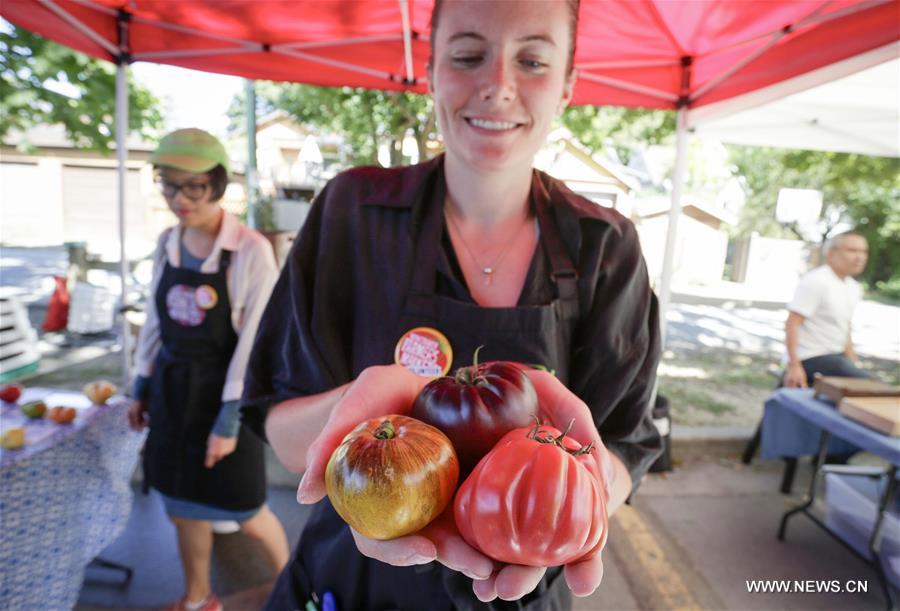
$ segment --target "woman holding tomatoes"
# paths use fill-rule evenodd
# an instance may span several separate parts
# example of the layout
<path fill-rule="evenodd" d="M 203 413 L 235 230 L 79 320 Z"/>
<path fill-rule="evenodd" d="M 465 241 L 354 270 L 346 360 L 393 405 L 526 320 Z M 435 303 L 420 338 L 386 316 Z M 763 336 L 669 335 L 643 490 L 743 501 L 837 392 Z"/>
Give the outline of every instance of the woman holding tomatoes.
<path fill-rule="evenodd" d="M 561 183 L 531 167 L 553 121 L 571 100 L 576 76 L 573 65 L 578 1 L 488 2 L 449 0 L 437 2 L 432 17 L 432 55 L 428 68 L 430 89 L 447 153 L 417 166 L 391 169 L 359 168 L 336 177 L 320 194 L 276 286 L 257 335 L 243 397 L 245 421 L 266 436 L 285 466 L 304 473 L 297 500 L 316 504 L 291 564 L 282 574 L 269 601 L 269 609 L 302 609 L 309 603 L 343 609 L 565 609 L 571 605 L 570 591 L 579 597 L 591 594 L 603 578 L 600 553 L 551 568 L 498 563 L 464 542 L 450 511 L 416 533 L 387 541 L 371 540 L 348 528 L 325 497 L 325 468 L 333 451 L 360 421 L 393 413 L 406 414 L 428 379 L 410 372 L 432 353 L 452 357 L 453 368 L 469 364 L 477 347 L 483 345 L 479 360 L 505 360 L 539 364 L 556 373 L 529 370 L 544 417 L 561 428 L 574 421 L 568 435 L 583 445 L 593 441 L 592 468 L 602 483 L 602 548 L 609 515 L 628 497 L 662 446 L 646 412 L 659 354 L 657 312 L 634 227 L 622 216 L 572 193 Z M 427 335 L 404 362 L 411 329 Z"/>
<path fill-rule="evenodd" d="M 289 551 L 283 527 L 267 505 L 264 455 L 261 441 L 240 424 L 238 405 L 251 344 L 277 272 L 271 247 L 260 234 L 243 226 L 219 205 L 228 183 L 227 154 L 220 141 L 200 129 L 180 129 L 164 137 L 151 158 L 163 197 L 179 223 L 163 232 L 157 245 L 151 287 L 154 298 L 147 303 L 147 318 L 138 340 L 133 403 L 128 413 L 131 426 L 137 430 L 150 426 L 143 462 L 145 484 L 161 493 L 168 516 L 176 528 L 186 585 L 185 598 L 169 607 L 176 610 L 218 611 L 222 607 L 210 587 L 210 562 L 213 542 L 211 521 L 239 521 L 242 531 L 259 544 L 268 563 L 277 573 L 287 564 Z"/>

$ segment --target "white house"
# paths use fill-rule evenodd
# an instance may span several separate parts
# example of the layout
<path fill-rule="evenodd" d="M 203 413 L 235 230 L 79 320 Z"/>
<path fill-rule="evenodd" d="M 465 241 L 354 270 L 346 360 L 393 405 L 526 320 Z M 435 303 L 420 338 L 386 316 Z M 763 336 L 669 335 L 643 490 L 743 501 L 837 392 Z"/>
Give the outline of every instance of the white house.
<path fill-rule="evenodd" d="M 73 242 L 84 242 L 89 253 L 111 261 L 119 258 L 118 181 L 116 155 L 74 148 L 61 125 L 35 127 L 24 134 L 11 133 L 0 146 L 0 243 L 9 246 L 50 246 Z M 140 259 L 153 252 L 159 232 L 177 222 L 154 184 L 153 168 L 147 163 L 156 144 L 130 137 L 128 144 L 125 220 L 126 253 L 129 259 Z M 225 208 L 239 214 L 244 208 L 244 188 L 238 181 L 230 185 L 223 202 Z M 23 151 L 16 147 L 25 138 L 30 146 Z"/>
<path fill-rule="evenodd" d="M 627 217 L 631 217 L 633 204 L 631 194 L 639 186 L 637 181 L 625 174 L 612 162 L 592 153 L 565 128 L 560 128 L 549 135 L 547 144 L 540 149 L 535 159 L 535 166 L 567 184 L 570 189 L 601 205 L 614 208 Z"/>
<path fill-rule="evenodd" d="M 686 195 L 682 199 L 682 213 L 678 222 L 673 265 L 673 282 L 677 284 L 712 284 L 722 280 L 729 238 L 722 225 L 735 223 L 734 215 L 721 207 L 708 204 Z M 672 199 L 667 195 L 636 199 L 633 219 L 636 225 L 651 281 L 657 282 L 662 270 L 666 239 L 669 226 L 669 214 Z"/>
<path fill-rule="evenodd" d="M 25 134 L 10 133 L 0 148 L 0 243 L 12 246 L 41 246 L 58 245 L 68 242 L 86 242 L 90 252 L 108 254 L 118 253 L 117 176 L 117 161 L 115 155 L 76 149 L 68 139 L 61 125 L 36 127 Z M 129 253 L 140 257 L 154 245 L 157 224 L 152 203 L 155 194 L 152 182 L 152 172 L 146 162 L 153 149 L 152 144 L 132 139 L 129 143 L 126 189 L 126 231 L 129 238 Z M 31 146 L 23 151 L 15 147 L 25 139 Z"/>
<path fill-rule="evenodd" d="M 316 190 L 346 165 L 343 149 L 344 143 L 340 136 L 323 134 L 312 128 L 299 124 L 285 111 L 277 110 L 258 119 L 256 125 L 256 150 L 257 172 L 260 188 L 264 195 L 284 197 L 283 188 L 311 189 Z M 243 172 L 247 161 L 248 147 L 245 128 L 240 128 L 228 134 L 224 140 L 229 156 L 239 171 Z"/>

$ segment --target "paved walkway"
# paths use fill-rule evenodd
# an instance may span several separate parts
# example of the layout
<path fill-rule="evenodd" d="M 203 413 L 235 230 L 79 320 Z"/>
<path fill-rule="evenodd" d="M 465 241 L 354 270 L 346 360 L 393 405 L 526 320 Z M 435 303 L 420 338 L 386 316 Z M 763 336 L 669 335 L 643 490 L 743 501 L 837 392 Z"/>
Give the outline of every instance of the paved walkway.
<path fill-rule="evenodd" d="M 786 610 L 828 609 L 841 610 L 880 609 L 884 603 L 873 571 L 807 519 L 798 516 L 790 525 L 786 542 L 777 541 L 775 535 L 782 512 L 799 501 L 799 496 L 787 497 L 777 493 L 781 465 L 777 461 L 745 467 L 724 447 L 694 445 L 675 450 L 680 465 L 673 473 L 649 475 L 632 506 L 623 507 L 611 520 L 611 532 L 605 557 L 605 581 L 591 597 L 576 600 L 576 611 L 606 611 L 683 609 Z M 97 611 L 102 608 L 143 610 L 154 608 L 177 596 L 182 587 L 173 532 L 156 499 L 138 496 L 128 533 L 103 555 L 134 565 L 136 572 L 135 582 L 128 588 L 88 584 L 75 611 Z M 272 578 L 262 567 L 258 553 L 241 534 L 216 536 L 213 585 L 223 595 L 226 611 L 258 609 L 267 595 Z M 748 591 L 748 580 L 784 580 L 814 584 L 837 584 L 866 592 L 830 593 L 757 593 Z M 293 502 L 294 487 L 270 488 L 270 503 L 285 525 L 294 543 L 309 510 Z M 808 468 L 800 467 L 797 490 L 808 476 Z"/>

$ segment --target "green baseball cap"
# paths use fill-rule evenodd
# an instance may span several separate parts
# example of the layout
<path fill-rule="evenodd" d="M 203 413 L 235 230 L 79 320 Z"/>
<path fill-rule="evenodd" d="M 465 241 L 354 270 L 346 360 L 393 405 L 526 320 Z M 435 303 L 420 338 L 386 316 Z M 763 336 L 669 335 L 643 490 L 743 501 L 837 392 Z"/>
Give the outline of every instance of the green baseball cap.
<path fill-rule="evenodd" d="M 197 128 L 188 128 L 174 131 L 162 138 L 150 160 L 153 165 L 170 167 L 190 172 L 199 173 L 206 172 L 221 164 L 228 171 L 228 157 L 224 147 L 219 140 L 207 132 Z"/>

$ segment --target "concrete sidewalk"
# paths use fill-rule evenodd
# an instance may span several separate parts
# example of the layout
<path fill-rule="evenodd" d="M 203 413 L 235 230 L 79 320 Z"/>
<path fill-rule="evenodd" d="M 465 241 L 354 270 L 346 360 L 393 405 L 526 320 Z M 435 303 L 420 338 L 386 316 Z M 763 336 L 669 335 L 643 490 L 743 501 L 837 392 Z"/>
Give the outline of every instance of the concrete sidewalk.
<path fill-rule="evenodd" d="M 606 551 L 604 584 L 589 598 L 576 600 L 577 610 L 684 609 L 881 609 L 884 604 L 874 571 L 802 515 L 793 519 L 785 543 L 775 538 L 781 514 L 799 501 L 808 481 L 808 465 L 801 463 L 794 486 L 795 496 L 787 497 L 778 493 L 782 464 L 779 460 L 745 466 L 738 459 L 751 429 L 738 427 L 673 427 L 673 473 L 648 475 L 631 507 L 624 507 L 611 519 L 609 544 Z M 177 597 L 182 586 L 174 534 L 159 505 L 137 493 L 133 523 L 114 547 L 113 559 L 133 565 L 143 584 L 124 589 L 94 584 L 77 610 L 93 611 L 103 608 L 142 610 L 156 608 Z M 216 536 L 213 584 L 223 594 L 227 610 L 258 609 L 267 595 L 273 576 L 266 573 L 256 551 L 242 535 Z M 293 500 L 299 475 L 289 473 L 269 454 L 270 502 L 287 529 L 293 547 L 308 513 Z M 863 582 L 869 591 L 862 593 L 821 593 L 768 594 L 748 592 L 747 581 L 764 579 Z M 111 353 L 52 374 L 54 385 L 81 388 L 86 369 L 106 370 L 120 359 L 118 353 Z M 151 604 L 141 604 L 147 591 L 156 596 Z M 72 359 L 76 353 L 62 351 L 57 358 Z M 60 375 L 72 372 L 70 384 Z M 40 383 L 40 375 L 26 382 Z"/>
<path fill-rule="evenodd" d="M 782 513 L 802 500 L 800 494 L 789 497 L 777 493 L 782 469 L 779 460 L 744 467 L 738 459 L 739 444 L 697 441 L 675 443 L 676 468 L 672 473 L 648 475 L 632 505 L 623 507 L 611 518 L 609 543 L 604 553 L 605 573 L 601 587 L 590 597 L 576 600 L 576 611 L 666 610 L 671 609 L 797 610 L 816 609 L 852 610 L 884 608 L 884 603 L 874 571 L 802 515 L 792 519 L 785 542 L 775 539 Z M 145 497 L 136 497 L 136 510 L 143 515 L 130 527 L 134 553 L 120 541 L 116 553 L 133 553 L 132 562 L 150 590 L 165 588 L 177 593 L 181 586 L 173 535 L 160 509 Z M 242 535 L 217 536 L 212 580 L 227 610 L 259 609 L 267 596 L 272 577 L 261 570 L 259 554 Z M 293 546 L 309 511 L 292 501 L 297 477 L 270 464 L 270 503 L 284 523 Z M 860 584 L 869 591 L 860 593 L 756 593 L 748 591 L 748 580 L 790 580 Z M 95 611 L 104 608 L 144 610 L 154 606 L 115 606 L 128 593 L 112 588 L 107 596 L 95 585 L 76 610 Z M 808 464 L 800 463 L 795 490 L 805 489 L 809 475 Z M 130 562 L 121 555 L 114 559 Z"/>
<path fill-rule="evenodd" d="M 879 609 L 885 606 L 875 572 L 804 516 L 795 516 L 790 522 L 784 543 L 775 538 L 782 514 L 802 501 L 800 495 L 788 497 L 778 493 L 781 471 L 780 461 L 745 467 L 734 458 L 703 459 L 687 464 L 668 475 L 650 477 L 632 506 L 614 517 L 610 538 L 611 555 L 621 564 L 636 605 L 622 608 L 643 609 L 742 609 L 794 610 L 817 609 Z M 748 580 L 824 581 L 850 585 L 865 584 L 866 593 L 759 593 L 749 591 Z M 810 476 L 808 465 L 799 471 L 795 490 L 806 489 Z M 610 609 L 596 602 L 583 609 Z"/>

